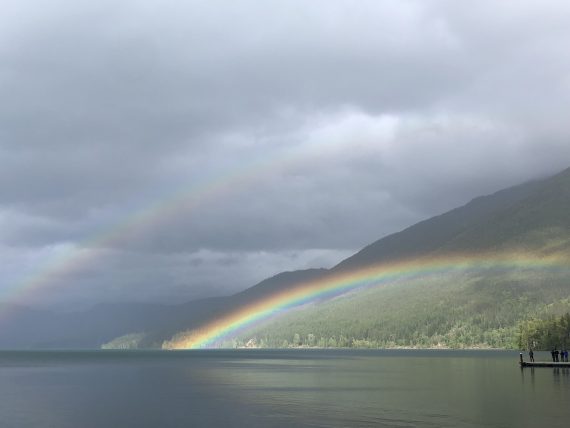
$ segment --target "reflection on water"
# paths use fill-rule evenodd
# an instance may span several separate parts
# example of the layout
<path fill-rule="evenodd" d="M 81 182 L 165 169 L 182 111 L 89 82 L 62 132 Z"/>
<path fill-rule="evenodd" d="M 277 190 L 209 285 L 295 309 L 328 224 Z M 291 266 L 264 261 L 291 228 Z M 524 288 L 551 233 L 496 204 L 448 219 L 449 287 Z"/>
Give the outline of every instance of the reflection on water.
<path fill-rule="evenodd" d="M 570 370 L 566 368 L 560 368 L 556 367 L 551 369 L 553 374 L 553 378 L 555 387 L 557 387 L 561 394 L 566 394 L 570 385 Z"/>
<path fill-rule="evenodd" d="M 127 427 L 254 426 L 266 427 L 305 426 L 455 427 L 517 427 L 566 426 L 570 412 L 570 370 L 558 368 L 517 368 L 518 352 L 458 351 L 333 351 L 329 350 L 245 351 L 138 352 L 74 352 L 0 353 L 0 412 L 3 427 L 92 427 L 115 426 Z"/>
<path fill-rule="evenodd" d="M 533 391 L 535 387 L 535 368 L 533 367 L 520 367 L 520 370 L 523 382 L 524 383 L 526 379 L 526 377 L 530 378 L 530 385 Z"/>

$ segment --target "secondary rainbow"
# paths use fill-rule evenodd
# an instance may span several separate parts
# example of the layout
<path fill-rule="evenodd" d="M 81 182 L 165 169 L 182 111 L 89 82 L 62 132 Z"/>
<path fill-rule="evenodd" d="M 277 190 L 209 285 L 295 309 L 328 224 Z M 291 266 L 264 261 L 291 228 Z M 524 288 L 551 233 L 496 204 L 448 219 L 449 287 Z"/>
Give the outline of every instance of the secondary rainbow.
<path fill-rule="evenodd" d="M 80 271 L 96 260 L 100 249 L 113 248 L 132 241 L 144 231 L 161 224 L 167 223 L 170 218 L 182 209 L 188 212 L 211 201 L 223 199 L 227 195 L 236 193 L 257 182 L 264 176 L 273 174 L 276 169 L 294 165 L 297 159 L 302 158 L 301 154 L 294 151 L 280 154 L 269 159 L 253 159 L 249 164 L 217 174 L 188 186 L 180 187 L 155 203 L 133 210 L 120 221 L 103 228 L 97 233 L 91 235 L 76 244 L 62 245 L 54 250 L 42 262 L 35 265 L 26 276 L 5 286 L 0 296 L 0 302 L 28 303 L 47 291 L 74 283 L 68 279 L 69 275 Z M 8 317 L 11 313 L 5 309 L 0 313 L 0 318 Z"/>
<path fill-rule="evenodd" d="M 459 255 L 443 255 L 427 258 L 412 259 L 388 263 L 357 270 L 333 274 L 322 279 L 299 284 L 281 292 L 276 293 L 235 310 L 197 329 L 180 334 L 163 344 L 164 349 L 193 349 L 217 347 L 221 341 L 226 340 L 261 322 L 295 307 L 311 302 L 318 298 L 339 295 L 357 288 L 384 284 L 392 281 L 419 278 L 442 274 L 490 270 L 504 270 L 517 269 L 522 270 L 543 269 L 569 270 L 567 254 L 544 255 L 522 252 Z"/>

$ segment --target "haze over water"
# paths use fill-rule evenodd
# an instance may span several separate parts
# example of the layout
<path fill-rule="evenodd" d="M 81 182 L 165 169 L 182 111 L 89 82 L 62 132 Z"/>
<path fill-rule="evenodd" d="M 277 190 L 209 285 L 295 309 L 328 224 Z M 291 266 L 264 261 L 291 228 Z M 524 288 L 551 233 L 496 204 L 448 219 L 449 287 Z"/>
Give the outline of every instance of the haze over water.
<path fill-rule="evenodd" d="M 567 426 L 570 413 L 570 370 L 546 368 L 521 370 L 517 365 L 518 354 L 513 351 L 470 351 L 254 350 L 222 350 L 212 351 L 148 352 L 144 351 L 0 352 L 0 413 L 3 427 L 163 427 L 226 426 L 249 427 L 314 426 L 331 427 L 354 426 L 406 427 L 518 427 Z M 547 354 L 539 354 L 537 359 L 547 359 Z"/>

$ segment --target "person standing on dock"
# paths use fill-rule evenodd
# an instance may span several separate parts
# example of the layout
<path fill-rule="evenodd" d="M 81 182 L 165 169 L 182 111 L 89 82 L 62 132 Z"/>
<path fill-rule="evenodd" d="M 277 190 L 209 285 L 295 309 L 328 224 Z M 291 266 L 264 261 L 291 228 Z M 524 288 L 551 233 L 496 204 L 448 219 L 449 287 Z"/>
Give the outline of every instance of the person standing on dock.
<path fill-rule="evenodd" d="M 553 363 L 554 362 L 556 362 L 555 355 L 555 349 L 552 349 L 551 354 Z"/>
<path fill-rule="evenodd" d="M 555 358 L 555 362 L 559 362 L 559 352 L 555 347 L 554 354 Z"/>
<path fill-rule="evenodd" d="M 529 350 L 529 357 L 531 362 L 534 362 L 534 353 L 531 347 Z"/>

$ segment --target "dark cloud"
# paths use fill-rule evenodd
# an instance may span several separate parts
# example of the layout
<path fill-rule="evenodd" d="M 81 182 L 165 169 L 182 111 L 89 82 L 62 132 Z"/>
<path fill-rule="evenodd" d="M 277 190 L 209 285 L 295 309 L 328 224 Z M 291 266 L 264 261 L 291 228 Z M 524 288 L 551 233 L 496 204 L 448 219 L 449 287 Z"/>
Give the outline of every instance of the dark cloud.
<path fill-rule="evenodd" d="M 381 236 L 495 190 L 565 168 L 570 158 L 569 131 L 566 115 L 570 102 L 570 60 L 568 54 L 570 7 L 561 1 L 481 2 L 468 6 L 444 0 L 427 3 L 418 1 L 241 1 L 53 1 L 48 8 L 33 0 L 4 4 L 0 27 L 0 252 L 9 265 L 0 277 L 3 296 L 31 276 L 38 276 L 52 252 L 67 249 L 62 264 L 87 259 L 82 268 L 51 280 L 51 284 L 75 284 L 64 293 L 46 283 L 45 300 L 57 304 L 121 299 L 169 301 L 236 291 L 280 270 L 331 264 Z"/>

